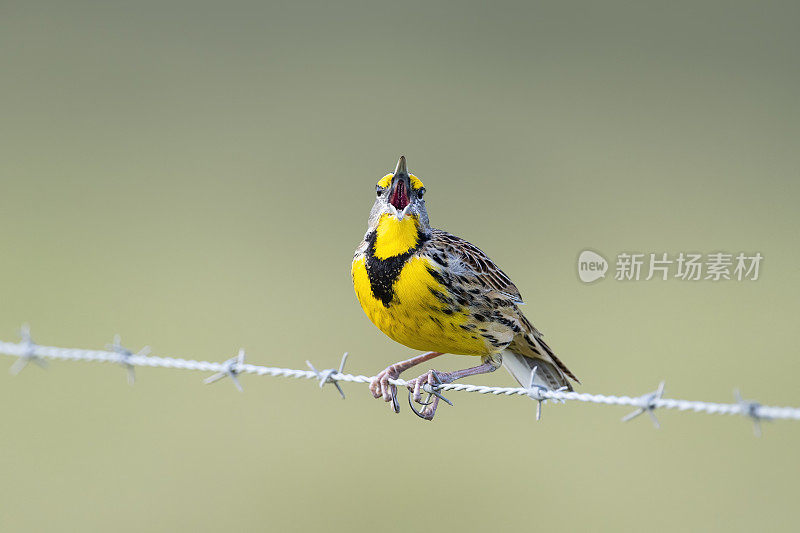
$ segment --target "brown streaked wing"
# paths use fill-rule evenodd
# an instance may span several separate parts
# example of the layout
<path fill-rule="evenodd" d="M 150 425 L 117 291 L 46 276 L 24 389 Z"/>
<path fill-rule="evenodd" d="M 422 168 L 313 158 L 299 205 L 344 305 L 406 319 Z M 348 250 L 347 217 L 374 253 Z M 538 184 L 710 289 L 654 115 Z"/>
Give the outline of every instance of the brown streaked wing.
<path fill-rule="evenodd" d="M 470 267 L 475 275 L 475 279 L 486 289 L 501 292 L 511 297 L 517 303 L 522 303 L 522 298 L 517 288 L 506 274 L 479 248 L 465 240 L 441 230 L 433 229 L 429 245 L 440 250 L 446 250 L 451 254 L 460 258 L 466 265 Z"/>

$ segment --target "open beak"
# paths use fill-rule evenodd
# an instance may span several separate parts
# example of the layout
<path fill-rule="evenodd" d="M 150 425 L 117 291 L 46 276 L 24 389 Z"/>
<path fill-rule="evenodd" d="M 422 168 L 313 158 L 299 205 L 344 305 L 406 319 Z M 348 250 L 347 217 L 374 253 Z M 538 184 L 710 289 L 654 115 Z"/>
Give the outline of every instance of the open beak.
<path fill-rule="evenodd" d="M 406 215 L 410 202 L 409 192 L 410 190 L 410 180 L 406 164 L 406 160 L 404 156 L 400 156 L 392 181 L 392 187 L 389 197 L 389 203 L 396 209 L 397 217 L 400 221 Z"/>

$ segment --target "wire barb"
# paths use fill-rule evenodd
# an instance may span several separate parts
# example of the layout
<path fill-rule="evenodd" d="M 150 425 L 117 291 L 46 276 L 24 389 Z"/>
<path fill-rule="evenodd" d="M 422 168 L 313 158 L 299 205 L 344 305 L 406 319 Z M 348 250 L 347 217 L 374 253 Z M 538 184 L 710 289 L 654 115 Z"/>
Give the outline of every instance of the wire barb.
<path fill-rule="evenodd" d="M 646 412 L 648 413 L 656 429 L 660 429 L 660 424 L 653 411 L 658 407 L 658 401 L 662 400 L 665 386 L 665 381 L 661 381 L 656 391 L 642 396 L 640 398 L 642 405 L 635 411 L 622 418 L 622 422 L 627 422 Z"/>
<path fill-rule="evenodd" d="M 757 402 L 749 400 L 745 400 L 738 389 L 734 389 L 734 396 L 740 408 L 740 415 L 751 418 L 753 425 L 753 429 L 755 437 L 761 437 L 762 435 L 761 420 L 771 420 L 769 417 L 761 415 L 760 412 L 761 404 Z"/>
<path fill-rule="evenodd" d="M 47 368 L 47 361 L 35 354 L 35 344 L 32 340 L 30 332 L 30 326 L 27 324 L 23 324 L 20 329 L 21 345 L 23 349 L 17 360 L 13 363 L 9 370 L 12 375 L 17 375 L 32 362 L 43 368 Z"/>
<path fill-rule="evenodd" d="M 344 392 L 338 382 L 339 380 L 333 377 L 335 375 L 342 375 L 348 355 L 346 351 L 343 355 L 338 369 L 326 369 L 319 372 L 310 361 L 306 360 L 308 366 L 317 377 L 319 381 L 319 387 L 323 388 L 325 384 L 332 383 L 336 388 L 343 399 L 346 399 Z"/>
<path fill-rule="evenodd" d="M 443 385 L 438 377 L 434 371 L 433 376 L 437 383 L 432 386 L 428 383 L 422 385 L 421 389 L 429 395 L 425 402 L 423 402 L 423 405 L 429 405 L 431 402 L 431 396 L 435 396 L 449 405 L 454 406 L 453 402 L 448 399 L 442 395 L 440 391 L 442 386 Z"/>
<path fill-rule="evenodd" d="M 130 350 L 121 345 L 121 338 L 119 334 L 115 334 L 113 342 L 114 343 L 106 345 L 107 348 L 119 356 L 118 362 L 127 369 L 127 377 L 129 385 L 134 385 L 136 380 L 135 369 L 135 365 L 130 362 L 130 357 L 137 356 L 146 357 L 151 351 L 150 346 L 145 346 L 135 354 Z"/>
<path fill-rule="evenodd" d="M 548 393 L 557 392 L 555 393 L 566 391 L 569 387 L 563 386 L 553 391 L 545 386 L 534 383 L 537 376 L 538 365 L 533 367 L 530 377 L 530 382 L 528 387 L 526 390 L 529 397 L 537 402 L 536 420 L 540 422 L 542 415 L 542 404 L 549 399 L 556 401 Z"/>
<path fill-rule="evenodd" d="M 245 363 L 245 350 L 240 348 L 237 356 L 230 359 L 222 363 L 223 367 L 222 370 L 204 379 L 204 384 L 210 384 L 218 381 L 224 378 L 229 377 L 239 391 L 243 393 L 243 388 L 238 379 L 238 374 L 241 373 Z"/>

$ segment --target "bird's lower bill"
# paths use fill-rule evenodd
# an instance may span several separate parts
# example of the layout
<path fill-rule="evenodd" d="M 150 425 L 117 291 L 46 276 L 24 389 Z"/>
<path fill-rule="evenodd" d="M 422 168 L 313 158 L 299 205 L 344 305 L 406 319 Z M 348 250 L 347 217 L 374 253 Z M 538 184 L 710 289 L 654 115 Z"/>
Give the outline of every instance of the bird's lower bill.
<path fill-rule="evenodd" d="M 404 218 L 408 213 L 410 209 L 410 205 L 407 206 L 401 210 L 399 210 L 392 205 L 390 203 L 390 207 L 393 212 L 392 213 L 397 219 L 399 221 L 403 220 Z"/>
<path fill-rule="evenodd" d="M 402 178 L 396 180 L 390 195 L 389 202 L 390 207 L 394 210 L 394 214 L 398 220 L 402 220 L 406 215 L 410 208 L 410 201 L 407 180 Z"/>
<path fill-rule="evenodd" d="M 391 194 L 389 202 L 398 212 L 403 211 L 410 203 L 406 180 L 402 179 L 398 179 L 395 184 Z"/>

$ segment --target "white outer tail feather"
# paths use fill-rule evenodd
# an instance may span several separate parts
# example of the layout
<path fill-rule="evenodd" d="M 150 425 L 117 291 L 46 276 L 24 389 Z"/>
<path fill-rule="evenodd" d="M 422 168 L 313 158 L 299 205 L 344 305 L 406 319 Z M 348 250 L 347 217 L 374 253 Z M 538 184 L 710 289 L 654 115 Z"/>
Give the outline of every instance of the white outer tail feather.
<path fill-rule="evenodd" d="M 505 350 L 502 354 L 502 364 L 522 387 L 531 387 L 531 375 L 534 367 L 537 367 L 537 371 L 534 377 L 534 385 L 546 388 L 550 390 L 556 390 L 562 387 L 568 387 L 564 390 L 572 391 L 572 387 L 566 375 L 553 363 L 542 359 L 530 357 L 512 352 L 509 350 Z"/>

